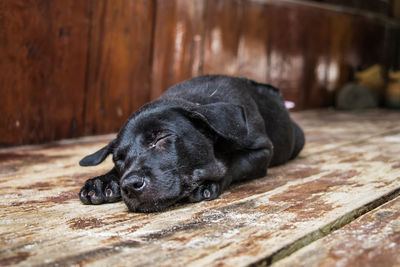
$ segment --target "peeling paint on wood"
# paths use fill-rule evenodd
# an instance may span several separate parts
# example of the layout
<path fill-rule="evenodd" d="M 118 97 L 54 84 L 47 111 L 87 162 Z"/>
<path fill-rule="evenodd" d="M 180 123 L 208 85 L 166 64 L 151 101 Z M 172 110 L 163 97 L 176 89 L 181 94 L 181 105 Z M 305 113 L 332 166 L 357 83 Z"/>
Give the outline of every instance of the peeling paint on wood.
<path fill-rule="evenodd" d="M 97 137 L 90 141 L 64 141 L 58 144 L 0 150 L 0 265 L 55 265 L 66 266 L 75 264 L 86 265 L 177 266 L 200 265 L 223 266 L 244 266 L 265 260 L 300 240 L 312 241 L 324 235 L 328 236 L 308 245 L 305 249 L 334 235 L 337 231 L 329 234 L 334 227 L 333 223 L 347 219 L 348 215 L 361 210 L 400 188 L 400 159 L 400 136 L 399 113 L 392 111 L 369 111 L 361 113 L 349 113 L 325 111 L 310 111 L 293 114 L 307 133 L 308 143 L 299 158 L 282 166 L 270 169 L 267 177 L 244 183 L 234 185 L 219 198 L 213 201 L 176 206 L 165 212 L 148 214 L 130 213 L 122 202 L 96 206 L 82 205 L 76 195 L 85 180 L 108 170 L 112 165 L 111 161 L 95 167 L 81 168 L 77 163 L 82 157 L 107 143 L 112 137 Z M 372 216 L 397 220 L 399 216 L 390 209 Z M 321 139 L 333 140 L 330 144 L 320 143 Z M 296 253 L 278 262 L 292 259 Z M 337 257 L 328 255 L 330 261 Z"/>

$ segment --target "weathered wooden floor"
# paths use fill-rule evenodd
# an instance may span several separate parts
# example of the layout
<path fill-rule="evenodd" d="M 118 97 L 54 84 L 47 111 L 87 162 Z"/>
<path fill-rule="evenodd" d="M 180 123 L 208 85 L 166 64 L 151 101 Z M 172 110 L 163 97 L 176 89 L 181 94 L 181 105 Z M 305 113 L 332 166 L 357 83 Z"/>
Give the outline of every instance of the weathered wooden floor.
<path fill-rule="evenodd" d="M 85 179 L 104 172 L 111 167 L 111 162 L 95 167 L 83 168 L 76 164 L 83 156 L 103 146 L 113 136 L 104 136 L 65 141 L 43 146 L 20 147 L 0 150 L 0 266 L 14 265 L 67 266 L 73 265 L 142 266 L 245 266 L 251 264 L 285 266 L 400 266 L 400 112 L 379 110 L 348 113 L 325 110 L 296 113 L 292 115 L 306 131 L 307 144 L 299 158 L 285 165 L 270 169 L 268 177 L 233 186 L 217 200 L 178 206 L 165 212 L 153 214 L 137 214 L 128 212 L 123 203 L 90 206 L 82 205 L 76 195 Z"/>

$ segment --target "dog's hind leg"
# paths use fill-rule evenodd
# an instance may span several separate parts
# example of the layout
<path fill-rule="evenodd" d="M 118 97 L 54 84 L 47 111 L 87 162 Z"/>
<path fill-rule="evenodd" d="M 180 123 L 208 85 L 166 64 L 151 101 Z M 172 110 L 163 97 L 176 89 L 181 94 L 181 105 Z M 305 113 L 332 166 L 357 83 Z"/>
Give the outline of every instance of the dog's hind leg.
<path fill-rule="evenodd" d="M 295 134 L 295 142 L 292 154 L 290 159 L 294 159 L 300 152 L 303 148 L 305 143 L 305 137 L 303 132 L 301 128 L 294 122 L 293 122 Z"/>
<path fill-rule="evenodd" d="M 85 204 L 98 204 L 116 202 L 121 200 L 121 196 L 119 182 L 120 178 L 118 173 L 114 167 L 111 171 L 103 175 L 87 180 L 82 188 L 78 194 L 81 201 Z"/>

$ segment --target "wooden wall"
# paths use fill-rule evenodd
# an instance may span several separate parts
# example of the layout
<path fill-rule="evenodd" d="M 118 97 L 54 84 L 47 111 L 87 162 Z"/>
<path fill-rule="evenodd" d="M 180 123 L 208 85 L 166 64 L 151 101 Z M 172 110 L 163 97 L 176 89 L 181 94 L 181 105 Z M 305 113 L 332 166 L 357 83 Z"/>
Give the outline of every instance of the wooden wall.
<path fill-rule="evenodd" d="M 30 144 L 66 138 L 117 131 L 128 117 L 143 104 L 157 97 L 168 87 L 187 78 L 205 73 L 219 73 L 245 76 L 278 86 L 286 98 L 295 102 L 297 109 L 325 107 L 332 104 L 336 90 L 351 78 L 356 67 L 378 63 L 387 64 L 387 30 L 393 23 L 379 15 L 365 15 L 361 12 L 356 12 L 297 1 L 203 0 L 112 0 L 83 1 L 79 0 L 1 0 L 0 8 L 0 107 L 2 115 L 0 121 L 0 145 Z"/>
<path fill-rule="evenodd" d="M 0 121 L 0 144 L 7 145 L 35 143 L 71 137 L 116 131 L 132 112 L 150 99 L 150 85 L 152 54 L 152 36 L 155 7 L 153 1 L 141 0 L 130 1 L 124 0 L 99 0 L 93 1 L 71 0 L 65 1 L 5 0 L 0 2 L 0 78 L 1 92 L 0 105 L 4 117 Z"/>

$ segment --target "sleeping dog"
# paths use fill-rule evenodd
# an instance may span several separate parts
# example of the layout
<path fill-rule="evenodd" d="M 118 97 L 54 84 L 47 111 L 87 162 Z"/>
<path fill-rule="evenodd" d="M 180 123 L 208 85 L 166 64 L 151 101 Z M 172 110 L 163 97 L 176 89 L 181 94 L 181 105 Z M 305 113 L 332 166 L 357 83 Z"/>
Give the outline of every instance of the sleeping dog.
<path fill-rule="evenodd" d="M 143 106 L 129 118 L 114 140 L 96 152 L 83 158 L 80 162 L 80 166 L 91 166 L 99 164 L 111 153 L 113 158 L 114 168 L 104 175 L 87 180 L 79 193 L 79 197 L 84 204 L 101 204 L 123 200 L 131 211 L 140 212 L 152 212 L 161 211 L 178 202 L 196 202 L 215 199 L 233 182 L 265 176 L 269 167 L 284 163 L 298 155 L 304 145 L 304 135 L 300 127 L 291 120 L 279 90 L 267 84 L 262 84 L 248 79 L 219 75 L 205 75 L 182 82 L 172 87 L 158 99 Z"/>

